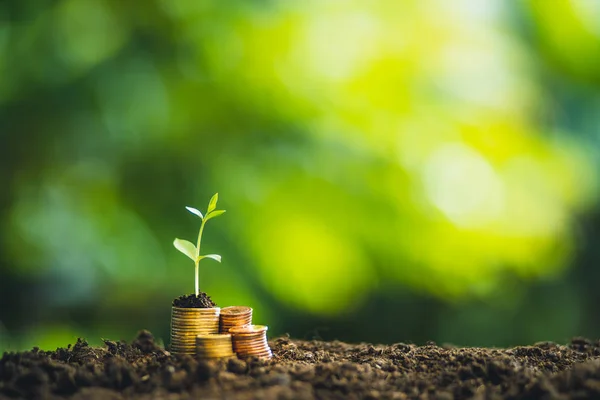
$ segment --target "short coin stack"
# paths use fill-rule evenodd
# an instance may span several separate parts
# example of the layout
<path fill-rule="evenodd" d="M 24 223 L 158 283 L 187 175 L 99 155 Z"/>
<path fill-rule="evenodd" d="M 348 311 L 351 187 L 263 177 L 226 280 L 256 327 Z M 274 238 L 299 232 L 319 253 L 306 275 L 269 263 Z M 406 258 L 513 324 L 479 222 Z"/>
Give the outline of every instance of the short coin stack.
<path fill-rule="evenodd" d="M 175 354 L 185 354 L 194 355 L 196 352 L 196 339 L 197 335 L 217 334 L 219 330 L 219 320 L 220 308 L 188 308 L 172 307 L 171 326 L 171 352 Z"/>
<path fill-rule="evenodd" d="M 232 346 L 232 338 L 230 334 L 209 334 L 207 335 L 198 335 L 196 338 L 196 355 L 202 359 L 216 359 L 230 357 L 235 357 Z"/>
<path fill-rule="evenodd" d="M 230 329 L 233 341 L 233 348 L 239 357 L 243 358 L 253 356 L 263 358 L 272 358 L 272 353 L 267 342 L 266 332 L 269 328 L 267 326 L 257 325 L 245 325 L 247 326 L 234 327 Z"/>
<path fill-rule="evenodd" d="M 230 328 L 248 325 L 252 324 L 252 308 L 245 306 L 233 306 L 229 307 L 226 307 L 221 310 L 220 317 L 220 333 L 229 333 Z"/>

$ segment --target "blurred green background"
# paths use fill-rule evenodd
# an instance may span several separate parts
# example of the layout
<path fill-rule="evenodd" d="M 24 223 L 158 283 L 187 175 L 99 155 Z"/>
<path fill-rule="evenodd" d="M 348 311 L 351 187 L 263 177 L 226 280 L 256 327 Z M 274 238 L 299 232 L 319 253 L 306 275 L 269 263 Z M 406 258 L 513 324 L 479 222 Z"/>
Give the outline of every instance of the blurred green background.
<path fill-rule="evenodd" d="M 175 236 L 194 241 L 199 222 L 183 206 L 204 208 L 215 191 L 226 214 L 206 225 L 203 252 L 222 254 L 223 264 L 206 261 L 201 266 L 201 287 L 220 305 L 252 305 L 256 323 L 270 325 L 270 337 L 287 333 L 294 337 L 387 343 L 436 341 L 467 345 L 514 345 L 546 340 L 563 342 L 573 335 L 599 336 L 600 271 L 598 171 L 600 143 L 600 1 L 433 0 L 421 1 L 149 0 L 141 3 L 110 0 L 19 0 L 0 4 L 0 349 L 56 348 L 85 335 L 94 344 L 102 338 L 130 339 L 143 327 L 168 342 L 171 299 L 193 291 L 193 264 L 171 246 Z"/>

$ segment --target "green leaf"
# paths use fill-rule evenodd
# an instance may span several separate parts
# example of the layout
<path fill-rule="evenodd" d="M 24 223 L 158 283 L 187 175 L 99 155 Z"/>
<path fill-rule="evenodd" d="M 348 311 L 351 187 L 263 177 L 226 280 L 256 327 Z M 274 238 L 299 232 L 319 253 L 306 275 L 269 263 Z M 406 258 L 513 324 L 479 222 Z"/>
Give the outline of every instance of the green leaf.
<path fill-rule="evenodd" d="M 211 212 L 206 216 L 205 221 L 207 221 L 212 218 L 217 217 L 221 215 L 227 211 L 225 210 L 216 210 L 212 212 Z"/>
<path fill-rule="evenodd" d="M 196 258 L 195 253 L 196 255 L 196 249 L 195 245 L 190 242 L 189 241 L 176 238 L 173 243 L 174 247 L 181 252 L 187 256 L 194 262 Z"/>
<path fill-rule="evenodd" d="M 204 218 L 201 212 L 197 209 L 192 207 L 186 206 L 185 208 L 191 213 L 196 215 L 202 219 Z"/>
<path fill-rule="evenodd" d="M 200 256 L 198 257 L 198 261 L 199 261 L 205 258 L 209 258 L 214 260 L 220 263 L 221 261 L 221 256 L 217 254 L 207 254 L 209 255 Z"/>
<path fill-rule="evenodd" d="M 215 210 L 217 204 L 218 198 L 218 193 L 216 193 L 211 199 L 208 206 L 207 213 L 208 215 L 211 211 Z"/>

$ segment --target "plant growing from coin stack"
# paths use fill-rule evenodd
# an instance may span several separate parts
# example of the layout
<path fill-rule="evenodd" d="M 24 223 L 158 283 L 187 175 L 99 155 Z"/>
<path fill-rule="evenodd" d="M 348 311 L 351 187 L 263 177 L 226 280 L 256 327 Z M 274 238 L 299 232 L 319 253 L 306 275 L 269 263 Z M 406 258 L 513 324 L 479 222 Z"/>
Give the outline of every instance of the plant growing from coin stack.
<path fill-rule="evenodd" d="M 200 227 L 196 245 L 186 240 L 176 238 L 173 243 L 175 248 L 191 259 L 194 263 L 195 267 L 195 295 L 200 297 L 199 282 L 199 265 L 200 261 L 207 258 L 212 259 L 218 262 L 221 262 L 221 256 L 217 254 L 200 255 L 201 242 L 205 224 L 211 219 L 219 216 L 226 212 L 225 210 L 217 210 L 218 192 L 211 198 L 205 216 L 198 209 L 187 206 L 187 210 L 201 219 L 201 225 Z"/>
<path fill-rule="evenodd" d="M 185 207 L 188 211 L 201 219 L 201 223 L 196 244 L 177 238 L 173 242 L 175 248 L 191 259 L 194 263 L 195 271 L 195 293 L 188 296 L 181 296 L 173 301 L 171 320 L 171 342 L 170 351 L 175 354 L 195 355 L 200 358 L 225 358 L 235 356 L 269 358 L 273 356 L 268 344 L 266 336 L 267 326 L 252 325 L 252 308 L 245 306 L 233 306 L 227 307 L 222 310 L 214 303 L 206 293 L 200 292 L 199 283 L 199 264 L 203 259 L 208 258 L 221 262 L 221 256 L 216 254 L 201 255 L 200 251 L 203 232 L 207 221 L 223 214 L 226 210 L 217 210 L 218 192 L 210 199 L 205 216 L 198 209 L 191 207 Z"/>
<path fill-rule="evenodd" d="M 177 238 L 173 242 L 175 248 L 191 259 L 194 263 L 195 271 L 195 293 L 188 295 L 181 296 L 173 300 L 171 320 L 171 352 L 178 354 L 196 354 L 196 336 L 201 335 L 219 334 L 220 310 L 207 294 L 200 291 L 199 284 L 199 265 L 202 260 L 208 258 L 221 262 L 221 256 L 216 254 L 201 255 L 201 242 L 206 223 L 211 219 L 223 214 L 226 210 L 217 210 L 218 192 L 210 200 L 204 216 L 197 208 L 185 207 L 188 211 L 201 219 L 201 223 L 196 244 Z"/>

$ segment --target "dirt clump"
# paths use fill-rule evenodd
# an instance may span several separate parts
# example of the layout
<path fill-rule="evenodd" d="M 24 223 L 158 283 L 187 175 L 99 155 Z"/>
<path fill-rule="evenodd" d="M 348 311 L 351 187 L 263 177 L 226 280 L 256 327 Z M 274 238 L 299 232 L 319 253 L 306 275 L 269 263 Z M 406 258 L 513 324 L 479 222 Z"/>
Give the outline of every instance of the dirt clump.
<path fill-rule="evenodd" d="M 212 308 L 217 306 L 215 302 L 211 300 L 210 296 L 203 292 L 198 295 L 193 294 L 187 295 L 183 295 L 173 300 L 172 304 L 174 307 L 187 308 Z"/>
<path fill-rule="evenodd" d="M 463 399 L 600 398 L 600 343 L 576 337 L 566 346 L 546 342 L 508 349 L 441 347 L 432 343 L 422 346 L 400 343 L 391 345 L 349 344 L 340 342 L 298 341 L 281 337 L 270 342 L 275 357 L 267 361 L 254 358 L 242 360 L 236 358 L 214 361 L 202 361 L 189 356 L 174 356 L 157 344 L 149 331 L 141 331 L 131 343 L 106 340 L 104 347 L 92 347 L 80 338 L 75 345 L 53 351 L 34 350 L 17 353 L 5 353 L 0 360 L 0 398 L 70 398 L 75 399 L 100 398 L 155 398 L 327 399 Z"/>

